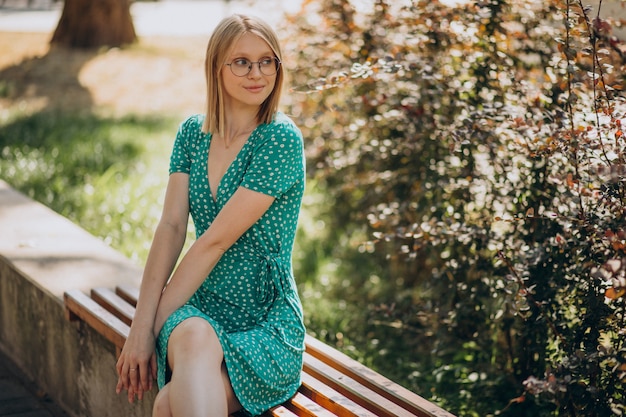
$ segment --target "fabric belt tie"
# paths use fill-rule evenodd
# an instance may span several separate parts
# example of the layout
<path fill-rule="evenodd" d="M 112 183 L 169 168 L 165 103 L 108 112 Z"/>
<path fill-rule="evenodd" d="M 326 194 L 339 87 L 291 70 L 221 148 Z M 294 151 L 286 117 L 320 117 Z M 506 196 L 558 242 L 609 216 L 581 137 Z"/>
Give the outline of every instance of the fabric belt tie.
<path fill-rule="evenodd" d="M 290 284 L 291 278 L 289 272 L 290 270 L 282 258 L 278 256 L 266 255 L 262 255 L 262 273 L 263 275 L 260 280 L 260 297 L 259 301 L 263 303 L 272 302 L 278 298 L 285 298 L 286 294 L 290 291 Z"/>

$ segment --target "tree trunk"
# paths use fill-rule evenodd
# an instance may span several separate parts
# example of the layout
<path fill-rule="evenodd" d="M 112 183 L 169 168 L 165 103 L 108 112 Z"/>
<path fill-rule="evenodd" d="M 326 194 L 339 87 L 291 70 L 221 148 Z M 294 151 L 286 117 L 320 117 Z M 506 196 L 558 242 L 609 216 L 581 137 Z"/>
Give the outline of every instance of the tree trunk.
<path fill-rule="evenodd" d="M 71 47 L 86 48 L 105 46 L 114 47 L 132 43 L 137 39 L 130 11 L 130 0 L 65 0 L 62 14 L 51 41 L 53 43 Z"/>

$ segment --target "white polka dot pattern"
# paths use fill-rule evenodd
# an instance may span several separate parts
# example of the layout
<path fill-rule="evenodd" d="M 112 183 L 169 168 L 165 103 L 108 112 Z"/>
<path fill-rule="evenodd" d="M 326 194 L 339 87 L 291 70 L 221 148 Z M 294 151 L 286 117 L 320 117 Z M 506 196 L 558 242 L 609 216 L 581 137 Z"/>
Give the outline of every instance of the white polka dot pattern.
<path fill-rule="evenodd" d="M 170 161 L 170 173 L 181 172 L 189 174 L 189 202 L 197 236 L 203 234 L 239 186 L 275 197 L 274 202 L 264 215 L 224 254 L 214 269 L 188 303 L 173 313 L 162 328 L 157 341 L 158 371 L 158 383 L 161 388 L 167 381 L 166 351 L 168 339 L 175 326 L 189 317 L 203 317 L 214 327 L 224 350 L 225 361 L 235 393 L 248 414 L 257 415 L 291 397 L 299 387 L 305 331 L 300 300 L 297 293 L 291 265 L 291 257 L 300 207 L 305 185 L 305 167 L 302 135 L 290 119 L 282 113 L 277 113 L 273 123 L 261 125 L 255 129 L 221 180 L 213 201 L 208 182 L 208 151 L 212 135 L 201 132 L 203 115 L 192 116 L 182 123 L 178 131 Z"/>

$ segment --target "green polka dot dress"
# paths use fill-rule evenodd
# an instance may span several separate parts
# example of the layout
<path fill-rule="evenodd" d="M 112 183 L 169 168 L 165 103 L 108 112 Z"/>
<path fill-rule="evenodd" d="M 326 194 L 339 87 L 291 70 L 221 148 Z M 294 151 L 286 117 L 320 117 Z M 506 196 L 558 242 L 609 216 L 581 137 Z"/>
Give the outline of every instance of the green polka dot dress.
<path fill-rule="evenodd" d="M 168 340 L 174 327 L 189 317 L 202 317 L 212 325 L 221 341 L 225 362 L 235 394 L 248 414 L 257 415 L 293 396 L 300 384 L 305 331 L 300 300 L 298 296 L 291 265 L 291 256 L 299 212 L 305 184 L 303 141 L 300 131 L 286 115 L 277 113 L 272 123 L 257 126 L 223 177 L 213 199 L 208 182 L 208 151 L 212 136 L 201 132 L 203 116 L 192 116 L 182 123 L 177 134 L 170 162 L 170 173 L 181 172 L 189 174 L 189 204 L 198 237 L 204 233 L 238 187 L 243 187 L 275 197 L 274 202 L 264 215 L 223 255 L 214 269 L 190 300 L 167 319 L 157 339 L 158 384 L 161 389 L 169 379 L 166 356 Z"/>

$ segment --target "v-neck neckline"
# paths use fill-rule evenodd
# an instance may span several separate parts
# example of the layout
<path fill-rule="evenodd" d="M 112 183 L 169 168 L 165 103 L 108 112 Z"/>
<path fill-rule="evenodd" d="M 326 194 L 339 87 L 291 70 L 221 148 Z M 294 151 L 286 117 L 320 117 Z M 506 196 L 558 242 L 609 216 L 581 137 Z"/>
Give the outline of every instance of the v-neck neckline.
<path fill-rule="evenodd" d="M 213 134 L 208 134 L 207 146 L 205 156 L 205 178 L 209 194 L 213 202 L 217 204 L 222 185 L 225 179 L 229 174 L 231 170 L 240 157 L 245 148 L 247 147 L 251 139 L 256 132 L 260 125 L 252 130 L 239 150 L 224 172 L 224 173 L 217 183 L 215 191 L 212 189 L 209 171 L 209 156 L 212 142 L 214 138 Z"/>

